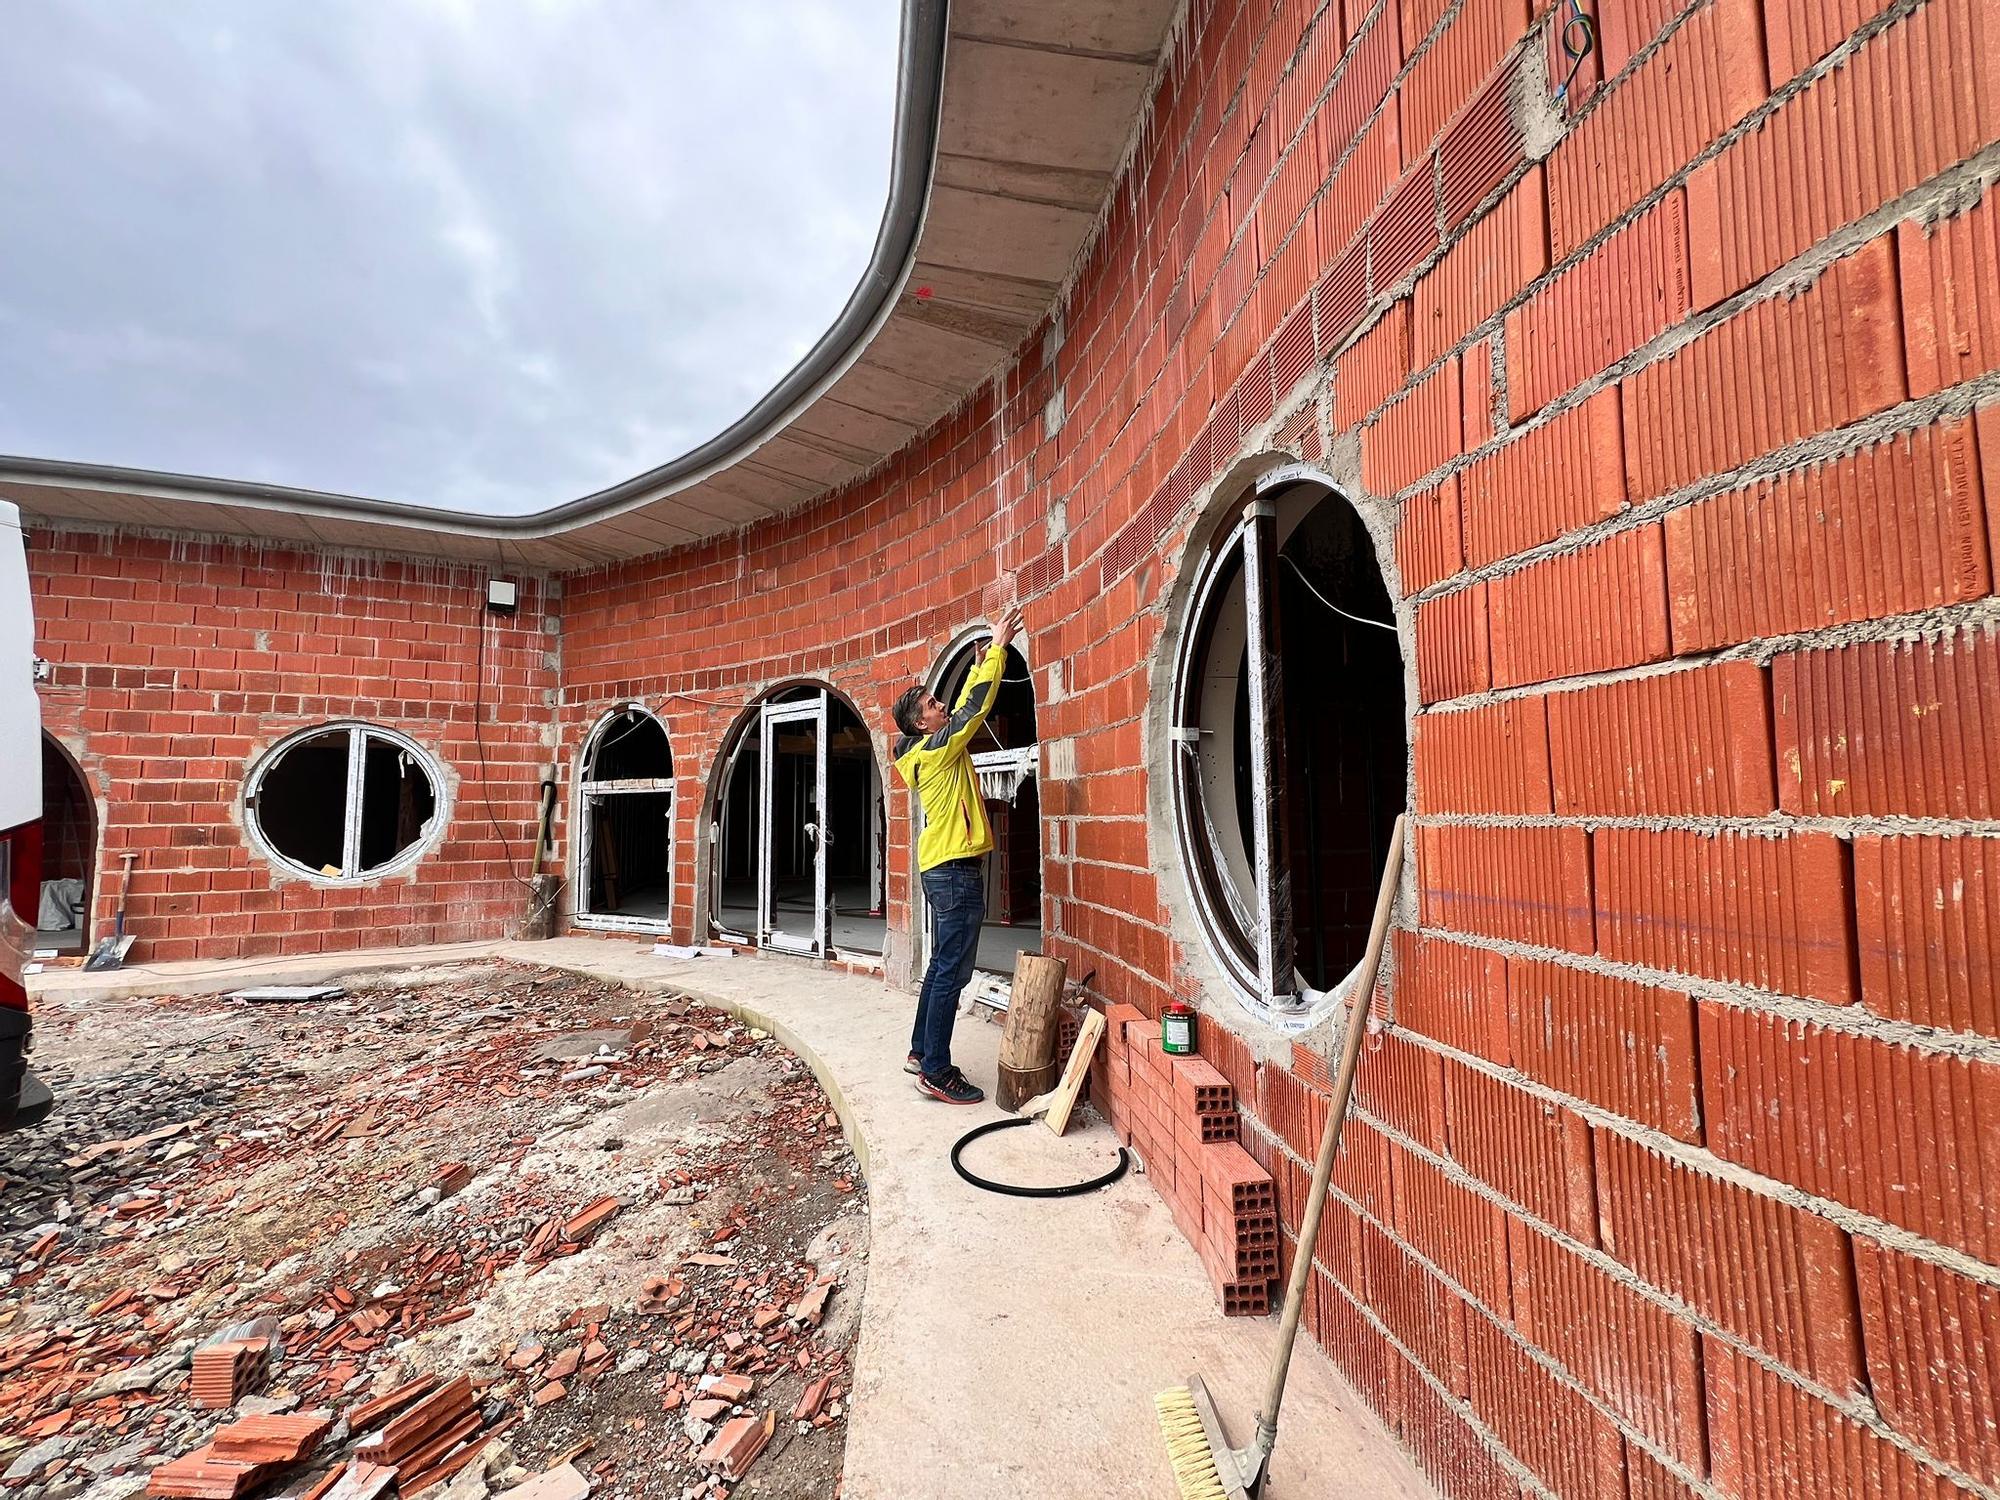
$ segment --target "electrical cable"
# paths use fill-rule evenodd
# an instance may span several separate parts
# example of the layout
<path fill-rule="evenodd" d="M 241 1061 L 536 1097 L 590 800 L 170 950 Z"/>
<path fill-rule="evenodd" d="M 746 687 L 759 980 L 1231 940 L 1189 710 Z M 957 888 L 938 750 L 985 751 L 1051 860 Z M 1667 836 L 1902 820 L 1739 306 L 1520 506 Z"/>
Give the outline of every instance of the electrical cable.
<path fill-rule="evenodd" d="M 1116 1165 L 1102 1175 L 1080 1182 L 1047 1187 L 1027 1186 L 997 1182 L 977 1175 L 963 1164 L 961 1156 L 966 1146 L 982 1137 L 1004 1129 L 1036 1123 L 1035 1117 L 1006 1117 L 977 1126 L 959 1139 L 952 1148 L 949 1159 L 956 1173 L 969 1184 L 986 1191 L 1008 1196 L 1043 1199 L 1063 1198 L 1082 1195 L 1110 1185 L 1123 1177 L 1131 1165 L 1132 1157 L 1127 1147 L 1119 1146 Z"/>
<path fill-rule="evenodd" d="M 1291 557 L 1282 557 L 1284 561 L 1323 605 L 1334 613 L 1354 622 L 1395 633 L 1398 628 L 1392 623 L 1386 623 L 1353 614 L 1334 604 L 1323 595 L 1302 568 Z"/>
<path fill-rule="evenodd" d="M 491 800 L 491 775 L 482 733 L 482 706 L 486 621 L 483 614 L 478 624 L 475 666 L 475 694 L 473 708 L 473 723 L 475 742 L 481 770 L 481 796 L 490 824 L 500 842 L 512 879 L 532 895 L 536 894 L 534 884 L 520 876 L 511 845 L 501 827 Z"/>
<path fill-rule="evenodd" d="M 1566 104 L 1567 96 L 1574 79 L 1584 60 L 1596 50 L 1597 29 L 1595 21 L 1583 10 L 1581 0 L 1567 0 L 1571 14 L 1562 24 L 1558 38 L 1560 49 L 1570 62 L 1569 69 L 1554 99 L 1558 105 Z"/>

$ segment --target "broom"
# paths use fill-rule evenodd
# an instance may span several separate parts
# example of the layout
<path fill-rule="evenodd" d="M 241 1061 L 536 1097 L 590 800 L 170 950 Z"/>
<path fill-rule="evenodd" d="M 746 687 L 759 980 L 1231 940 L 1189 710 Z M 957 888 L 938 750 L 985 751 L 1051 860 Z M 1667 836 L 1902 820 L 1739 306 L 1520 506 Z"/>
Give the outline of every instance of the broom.
<path fill-rule="evenodd" d="M 1201 1376 L 1192 1376 L 1186 1386 L 1159 1393 L 1156 1405 L 1175 1480 L 1183 1500 L 1252 1500 L 1261 1493 L 1267 1474 L 1292 1351 L 1311 1274 L 1315 1244 L 1363 1042 L 1404 853 L 1405 821 L 1399 814 L 1393 830 L 1365 955 L 1356 974 L 1340 1062 L 1318 1151 L 1263 1402 L 1252 1442 L 1243 1448 L 1231 1448 Z"/>

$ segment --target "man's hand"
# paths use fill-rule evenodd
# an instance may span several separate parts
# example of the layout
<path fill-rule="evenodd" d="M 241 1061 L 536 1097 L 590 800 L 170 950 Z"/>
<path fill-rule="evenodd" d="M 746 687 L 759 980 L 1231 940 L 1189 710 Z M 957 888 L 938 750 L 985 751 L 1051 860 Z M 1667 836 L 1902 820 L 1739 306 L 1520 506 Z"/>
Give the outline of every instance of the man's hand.
<path fill-rule="evenodd" d="M 1021 611 L 1018 602 L 1009 605 L 999 622 L 994 638 L 994 644 L 1003 648 L 1009 645 L 1012 639 L 1020 630 L 1022 623 Z"/>

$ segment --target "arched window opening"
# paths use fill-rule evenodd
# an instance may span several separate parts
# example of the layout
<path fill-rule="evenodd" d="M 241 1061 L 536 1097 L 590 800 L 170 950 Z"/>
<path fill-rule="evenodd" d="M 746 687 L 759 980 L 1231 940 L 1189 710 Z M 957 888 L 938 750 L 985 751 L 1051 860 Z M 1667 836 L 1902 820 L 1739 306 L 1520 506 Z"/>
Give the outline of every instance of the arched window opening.
<path fill-rule="evenodd" d="M 1324 996 L 1341 993 L 1362 955 L 1389 834 L 1408 797 L 1403 668 L 1392 604 L 1366 527 L 1352 506 L 1322 483 L 1278 475 L 1222 534 L 1201 567 L 1184 634 L 1174 690 L 1174 803 L 1184 864 L 1210 946 L 1239 991 L 1276 1022 L 1303 1023 Z"/>
<path fill-rule="evenodd" d="M 349 723 L 308 730 L 279 743 L 252 769 L 245 791 L 246 823 L 254 843 L 278 863 L 318 879 L 353 881 L 375 878 L 414 862 L 443 827 L 437 763 L 410 738 L 378 726 Z"/>
<path fill-rule="evenodd" d="M 674 770 L 671 749 L 663 724 L 641 705 L 631 704 L 610 713 L 595 727 L 583 753 L 579 795 L 577 921 L 581 926 L 643 931 L 666 931 L 670 922 L 673 891 Z"/>
<path fill-rule="evenodd" d="M 35 947 L 60 953 L 80 951 L 88 942 L 93 878 L 96 866 L 95 807 L 87 786 L 72 760 L 46 732 L 41 740 L 42 806 L 41 869 Z"/>
<path fill-rule="evenodd" d="M 785 951 L 879 956 L 885 936 L 884 821 L 880 774 L 868 730 L 853 706 L 835 692 L 810 684 L 784 689 L 752 708 L 724 752 L 712 836 L 711 922 L 716 934 Z"/>

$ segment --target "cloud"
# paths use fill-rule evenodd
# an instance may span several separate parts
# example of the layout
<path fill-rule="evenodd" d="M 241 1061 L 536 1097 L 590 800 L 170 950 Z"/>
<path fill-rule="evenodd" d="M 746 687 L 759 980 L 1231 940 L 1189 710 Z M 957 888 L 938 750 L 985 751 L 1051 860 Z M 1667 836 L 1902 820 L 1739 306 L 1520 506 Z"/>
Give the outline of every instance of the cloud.
<path fill-rule="evenodd" d="M 260 0 L 54 0 L 15 10 L 0 66 L 0 198 L 10 209 L 0 252 L 0 452 L 124 464 L 497 512 L 539 509 L 655 467 L 712 436 L 752 405 L 831 321 L 863 271 L 886 197 L 899 13 L 896 0 L 719 6 L 692 0 L 435 0 L 387 8 L 352 0 L 275 7 Z"/>

